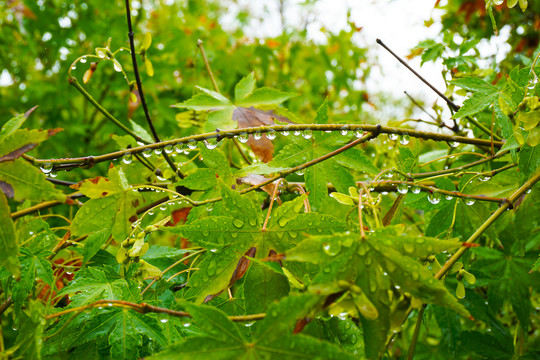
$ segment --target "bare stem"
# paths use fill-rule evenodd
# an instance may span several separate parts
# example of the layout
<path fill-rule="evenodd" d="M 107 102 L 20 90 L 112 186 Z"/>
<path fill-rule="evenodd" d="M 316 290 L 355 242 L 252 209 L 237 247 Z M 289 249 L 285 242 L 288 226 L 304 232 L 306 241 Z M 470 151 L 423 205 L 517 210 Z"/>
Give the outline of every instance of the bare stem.
<path fill-rule="evenodd" d="M 212 71 L 208 60 L 203 46 L 203 42 L 200 38 L 197 43 L 198 46 L 201 52 L 206 69 L 209 75 L 213 85 L 215 91 L 219 93 L 220 93 L 220 91 Z"/>
<path fill-rule="evenodd" d="M 138 90 L 139 92 L 141 102 L 145 115 L 146 120 L 150 129 L 155 142 L 160 142 L 160 139 L 156 131 L 150 116 L 147 105 L 145 99 L 142 83 L 139 72 L 137 63 L 136 56 L 134 41 L 134 34 L 132 25 L 131 21 L 130 2 L 129 0 L 126 0 L 126 13 L 128 29 L 129 33 L 128 33 L 130 45 L 130 49 L 134 73 Z M 163 155 L 165 159 L 169 165 L 173 170 L 180 178 L 184 178 L 184 176 L 176 166 L 168 154 L 164 152 Z"/>
<path fill-rule="evenodd" d="M 45 320 L 50 320 L 72 313 L 80 313 L 85 310 L 100 307 L 119 307 L 135 311 L 143 314 L 150 313 L 157 313 L 166 314 L 175 317 L 191 317 L 191 315 L 187 312 L 158 307 L 145 303 L 139 303 L 141 304 L 118 300 L 108 300 L 99 300 L 93 303 L 84 306 L 76 307 L 45 316 Z M 228 317 L 231 321 L 240 322 L 259 320 L 263 319 L 267 315 L 263 313 L 256 314 L 235 316 L 230 316 Z"/>
<path fill-rule="evenodd" d="M 68 82 L 73 86 L 93 105 L 109 120 L 113 123 L 118 127 L 131 136 L 137 141 L 144 143 L 144 144 L 148 144 L 149 142 L 145 140 L 133 132 L 133 131 L 123 124 L 111 114 L 98 102 L 82 87 L 75 77 L 71 77 Z"/>
<path fill-rule="evenodd" d="M 428 140 L 463 143 L 481 146 L 491 146 L 491 141 L 483 139 L 471 138 L 461 136 L 441 134 L 402 128 L 388 127 L 378 125 L 358 124 L 297 124 L 293 125 L 278 125 L 227 130 L 221 130 L 217 132 L 206 133 L 154 143 L 97 156 L 90 156 L 75 158 L 49 159 L 36 159 L 26 154 L 24 158 L 36 165 L 47 164 L 53 164 L 53 170 L 66 170 L 81 166 L 91 167 L 97 163 L 117 159 L 122 157 L 127 154 L 137 154 L 149 150 L 160 149 L 170 145 L 182 144 L 210 139 L 233 138 L 243 133 L 252 134 L 256 132 L 265 133 L 273 131 L 277 132 L 310 130 L 317 131 L 340 131 L 345 126 L 352 131 L 360 131 L 402 135 L 407 135 L 411 137 Z M 493 147 L 498 148 L 503 146 L 503 142 L 493 141 Z M 507 152 L 497 154 L 496 157 L 501 156 Z M 429 173 L 421 173 L 420 176 L 424 176 Z M 450 172 L 454 171 L 449 168 Z"/>

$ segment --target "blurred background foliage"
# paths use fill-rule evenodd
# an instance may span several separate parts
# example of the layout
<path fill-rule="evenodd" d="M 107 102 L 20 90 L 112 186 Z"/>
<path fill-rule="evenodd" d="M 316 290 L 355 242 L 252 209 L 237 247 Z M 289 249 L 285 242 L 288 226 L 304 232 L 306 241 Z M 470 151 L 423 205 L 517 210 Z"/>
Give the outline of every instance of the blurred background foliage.
<path fill-rule="evenodd" d="M 281 35 L 270 38 L 256 38 L 243 31 L 253 16 L 245 6 L 236 12 L 234 21 L 225 28 L 222 20 L 232 6 L 238 6 L 237 1 L 206 1 L 198 0 L 176 1 L 132 1 L 136 45 L 138 49 L 146 33 L 151 33 L 153 41 L 147 55 L 155 70 L 152 78 L 142 70 L 144 87 L 156 128 L 162 139 L 174 138 L 200 131 L 201 118 L 178 116 L 178 111 L 169 106 L 191 97 L 198 86 L 212 88 L 196 43 L 202 39 L 221 91 L 232 98 L 234 86 L 242 77 L 254 71 L 259 86 L 268 86 L 301 94 L 284 104 L 296 122 L 311 122 L 315 110 L 327 97 L 337 117 L 334 122 L 379 122 L 383 120 L 372 115 L 376 107 L 401 107 L 408 115 L 414 105 L 408 100 L 394 99 L 388 94 L 368 94 L 363 86 L 377 60 L 368 48 L 360 46 L 362 24 L 356 24 L 350 17 L 341 31 L 334 33 L 322 28 L 325 40 L 315 42 L 309 38 L 307 28 L 317 20 L 308 15 L 301 28 L 286 26 L 288 0 L 279 1 L 282 10 Z M 95 47 L 105 47 L 110 37 L 112 51 L 129 46 L 123 1 L 0 0 L 0 66 L 2 82 L 0 89 L 0 118 L 5 120 L 36 105 L 40 108 L 27 121 L 28 127 L 41 128 L 63 127 L 64 131 L 39 148 L 37 155 L 43 157 L 68 157 L 102 153 L 120 148 L 109 136 L 117 130 L 68 83 L 68 71 L 73 61 L 85 54 L 95 54 Z M 534 51 L 538 47 L 540 23 L 540 3 L 533 1 L 525 12 L 489 1 L 500 36 L 507 37 L 505 46 L 483 60 L 479 45 L 491 42 L 496 34 L 483 0 L 434 1 L 442 11 L 442 31 L 438 37 L 422 42 L 408 57 L 422 55 L 422 61 L 443 61 L 443 74 L 448 81 L 455 74 L 468 74 L 489 69 L 494 82 L 517 64 L 530 65 Z M 121 74 L 114 71 L 112 62 L 102 61 L 85 88 L 110 112 L 127 125 L 130 116 L 141 126 L 146 127 L 143 112 L 130 107 L 130 88 Z M 121 51 L 116 55 L 129 77 L 129 81 L 134 80 L 128 51 Z M 72 74 L 80 80 L 90 65 L 78 63 Z M 439 123 L 445 120 L 442 108 L 435 103 L 434 107 Z M 304 1 L 306 12 L 318 1 Z M 439 19 L 426 19 L 426 26 L 431 26 Z M 451 86 L 447 95 L 452 96 L 454 90 Z"/>

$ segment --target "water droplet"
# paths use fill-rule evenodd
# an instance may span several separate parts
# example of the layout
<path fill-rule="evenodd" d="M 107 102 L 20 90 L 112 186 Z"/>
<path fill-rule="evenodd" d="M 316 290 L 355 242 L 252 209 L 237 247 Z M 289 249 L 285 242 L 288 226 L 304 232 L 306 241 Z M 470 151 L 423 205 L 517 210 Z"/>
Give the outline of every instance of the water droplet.
<path fill-rule="evenodd" d="M 480 181 L 485 182 L 486 182 L 490 180 L 490 177 L 488 176 L 480 176 L 479 179 Z"/>
<path fill-rule="evenodd" d="M 98 55 L 99 58 L 106 58 L 107 56 L 105 52 L 106 51 L 104 51 L 100 48 L 96 48 L 95 50 L 97 55 Z"/>
<path fill-rule="evenodd" d="M 252 135 L 254 140 L 258 141 L 259 140 L 262 138 L 262 133 L 258 131 L 256 132 Z"/>
<path fill-rule="evenodd" d="M 339 131 L 341 135 L 346 136 L 348 133 L 348 126 L 344 125 L 346 126 L 342 126 Z"/>
<path fill-rule="evenodd" d="M 361 138 L 363 136 L 363 132 L 360 130 L 355 130 L 354 132 L 354 136 L 357 138 Z"/>
<path fill-rule="evenodd" d="M 73 65 L 71 68 L 71 70 L 76 70 L 76 65 Z"/>
<path fill-rule="evenodd" d="M 428 194 L 428 201 L 432 204 L 438 204 L 441 200 L 441 194 L 437 192 L 433 192 Z"/>
<path fill-rule="evenodd" d="M 165 146 L 164 150 L 166 154 L 171 154 L 173 152 L 173 148 L 172 145 L 169 145 Z"/>
<path fill-rule="evenodd" d="M 312 131 L 310 130 L 304 130 L 302 133 L 302 137 L 305 139 L 310 139 L 312 136 Z"/>
<path fill-rule="evenodd" d="M 293 131 L 293 133 L 294 136 L 298 136 L 302 133 L 301 132 L 300 130 L 297 130 Z"/>
<path fill-rule="evenodd" d="M 153 153 L 152 149 L 147 149 L 142 152 L 144 153 L 142 153 L 145 158 L 147 158 L 151 157 Z"/>
<path fill-rule="evenodd" d="M 253 320 L 252 322 L 248 322 L 244 323 L 245 328 L 246 327 L 250 327 L 255 323 Z"/>
<path fill-rule="evenodd" d="M 154 215 L 154 211 L 153 210 L 149 210 L 151 211 L 148 211 L 148 213 L 150 216 Z"/>
<path fill-rule="evenodd" d="M 190 150 L 193 150 L 197 148 L 197 141 L 196 141 L 193 139 L 192 139 L 188 141 L 187 146 Z"/>
<path fill-rule="evenodd" d="M 236 218 L 233 221 L 233 225 L 237 228 L 242 228 L 244 226 L 244 222 Z"/>
<path fill-rule="evenodd" d="M 529 188 L 528 191 L 527 189 L 525 193 L 527 194 L 531 193 L 532 189 Z"/>
<path fill-rule="evenodd" d="M 155 150 L 154 148 L 154 152 L 157 156 L 158 155 L 162 154 L 162 149 L 160 148 L 156 148 Z"/>
<path fill-rule="evenodd" d="M 454 148 L 458 147 L 460 143 L 458 142 L 450 142 L 449 145 L 450 147 Z"/>
<path fill-rule="evenodd" d="M 114 70 L 118 72 L 121 72 L 122 71 L 122 67 L 121 66 L 118 62 L 114 61 L 113 62 Z"/>
<path fill-rule="evenodd" d="M 401 194 L 406 194 L 408 191 L 408 185 L 406 184 L 399 184 L 397 187 L 397 191 Z"/>
<path fill-rule="evenodd" d="M 218 250 L 214 248 L 213 248 L 209 250 L 211 253 L 216 253 Z"/>
<path fill-rule="evenodd" d="M 249 135 L 246 133 L 243 133 L 239 134 L 237 138 L 239 142 L 243 143 L 247 143 L 248 139 L 249 139 Z"/>
<path fill-rule="evenodd" d="M 397 134 L 390 133 L 392 134 L 388 134 L 388 139 L 392 141 L 396 141 L 398 139 L 399 135 Z"/>
<path fill-rule="evenodd" d="M 473 205 L 475 203 L 475 199 L 467 198 L 465 200 L 465 204 L 469 206 Z"/>
<path fill-rule="evenodd" d="M 410 140 L 410 137 L 411 136 L 403 134 L 405 135 L 401 135 L 400 139 L 399 141 L 401 145 L 405 145 L 404 146 L 409 144 Z"/>
<path fill-rule="evenodd" d="M 133 159 L 131 154 L 132 153 L 128 152 L 122 157 L 122 161 L 124 164 L 128 164 L 132 163 Z"/>
<path fill-rule="evenodd" d="M 301 169 L 295 172 L 295 173 L 300 176 L 303 176 L 305 172 L 305 169 Z"/>
<path fill-rule="evenodd" d="M 451 195 L 446 195 L 445 198 L 447 200 L 452 200 L 453 198 L 453 196 Z"/>
<path fill-rule="evenodd" d="M 408 242 L 404 242 L 403 245 L 403 249 L 408 253 L 413 253 L 415 249 L 415 245 Z"/>
<path fill-rule="evenodd" d="M 369 249 L 368 246 L 365 241 L 363 241 L 359 244 L 357 252 L 359 256 L 365 256 Z"/>
<path fill-rule="evenodd" d="M 284 136 L 287 136 L 291 133 L 287 130 L 285 130 L 280 133 Z"/>
<path fill-rule="evenodd" d="M 338 242 L 335 242 L 331 243 L 323 243 L 323 249 L 326 254 L 330 256 L 335 256 L 340 252 L 341 248 L 341 244 Z"/>
<path fill-rule="evenodd" d="M 160 210 L 165 211 L 167 208 L 167 206 L 165 205 L 161 205 L 159 208 Z"/>
<path fill-rule="evenodd" d="M 419 194 L 421 192 L 421 188 L 417 186 L 413 186 L 411 190 L 413 194 Z"/>
<path fill-rule="evenodd" d="M 211 150 L 215 149 L 218 145 L 218 141 L 215 139 L 207 139 L 203 141 L 207 149 Z"/>
<path fill-rule="evenodd" d="M 184 151 L 183 147 L 183 143 L 179 143 L 174 146 L 174 148 L 175 152 L 179 154 L 183 152 Z"/>
<path fill-rule="evenodd" d="M 274 140 L 275 139 L 277 134 L 276 133 L 274 130 L 272 130 L 266 133 L 266 137 L 270 140 Z"/>
<path fill-rule="evenodd" d="M 347 238 L 342 241 L 342 245 L 346 247 L 350 247 L 353 243 L 353 239 L 350 237 Z M 309 224 L 307 225 L 311 227 L 311 224 Z"/>
<path fill-rule="evenodd" d="M 56 178 L 58 174 L 57 173 L 57 172 L 53 170 L 53 172 L 52 170 L 49 174 L 49 177 L 54 178 Z"/>
<path fill-rule="evenodd" d="M 186 328 L 191 326 L 191 323 L 187 322 L 182 325 Z"/>
<path fill-rule="evenodd" d="M 48 174 L 52 171 L 53 167 L 53 165 L 49 163 L 48 163 L 41 165 L 40 169 L 43 173 Z"/>

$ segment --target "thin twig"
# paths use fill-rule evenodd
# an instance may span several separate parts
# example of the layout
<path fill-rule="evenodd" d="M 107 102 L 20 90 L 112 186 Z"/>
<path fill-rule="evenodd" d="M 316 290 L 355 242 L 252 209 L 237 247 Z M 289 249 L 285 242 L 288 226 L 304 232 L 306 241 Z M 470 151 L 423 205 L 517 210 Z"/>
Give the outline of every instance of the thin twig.
<path fill-rule="evenodd" d="M 141 304 L 118 300 L 105 300 L 99 300 L 93 303 L 86 305 L 65 310 L 52 314 L 46 315 L 44 319 L 49 320 L 53 319 L 72 313 L 80 313 L 85 310 L 99 307 L 119 307 L 124 308 L 138 312 L 142 314 L 151 313 L 157 313 L 166 314 L 175 317 L 191 317 L 191 315 L 187 312 L 158 307 L 145 303 L 139 303 Z M 229 320 L 236 322 L 243 322 L 263 319 L 267 314 L 261 313 L 256 314 L 233 316 L 228 316 Z"/>
<path fill-rule="evenodd" d="M 456 111 L 458 111 L 460 107 L 447 97 L 430 83 L 411 67 L 400 57 L 396 54 L 385 44 L 379 39 L 376 39 L 376 42 L 380 45 L 392 55 L 403 65 L 436 93 L 440 97 L 450 106 Z"/>
<path fill-rule="evenodd" d="M 203 46 L 203 41 L 200 39 L 198 39 L 197 44 L 201 52 L 206 69 L 210 77 L 215 91 L 219 93 L 220 93 L 220 91 L 212 71 L 208 60 Z"/>
<path fill-rule="evenodd" d="M 53 170 L 58 169 L 67 170 L 75 167 L 84 166 L 90 167 L 100 162 L 108 161 L 120 158 L 127 154 L 136 154 L 150 150 L 160 149 L 170 145 L 174 145 L 211 139 L 216 139 L 233 138 L 241 134 L 265 133 L 273 131 L 279 132 L 312 130 L 313 131 L 340 131 L 345 126 L 352 131 L 378 132 L 379 133 L 403 135 L 427 140 L 442 141 L 450 143 L 454 142 L 482 146 L 491 146 L 490 140 L 443 134 L 409 129 L 365 124 L 297 124 L 293 125 L 278 125 L 227 130 L 189 136 L 145 145 L 97 156 L 90 156 L 75 158 L 49 159 L 36 159 L 28 155 L 24 155 L 25 159 L 31 162 L 35 165 L 52 164 Z M 493 141 L 494 148 L 499 148 L 505 144 L 498 141 Z"/>
<path fill-rule="evenodd" d="M 385 44 L 379 39 L 375 41 L 391 54 L 403 65 L 429 87 L 449 105 L 454 111 L 457 111 L 461 108 L 438 90 L 430 83 L 417 72 L 413 69 L 400 57 L 396 54 Z M 501 140 L 501 138 L 491 132 L 487 128 L 477 121 L 470 116 L 466 116 L 466 120 L 467 119 L 481 130 L 488 135 L 493 136 L 493 138 L 497 140 Z"/>
<path fill-rule="evenodd" d="M 75 77 L 71 77 L 68 82 L 73 86 L 93 105 L 109 120 L 115 124 L 118 127 L 131 136 L 137 141 L 141 142 L 145 144 L 149 144 L 149 142 L 145 140 L 135 133 L 130 129 L 123 124 L 111 114 L 99 103 L 82 87 Z"/>
<path fill-rule="evenodd" d="M 415 105 L 419 108 L 427 115 L 432 119 L 437 122 L 439 122 L 439 120 L 433 116 L 409 94 L 408 95 L 407 91 L 404 91 L 404 93 L 411 101 Z M 442 125 L 447 127 L 447 128 L 451 129 L 451 128 L 445 125 L 443 121 L 442 124 Z"/>
<path fill-rule="evenodd" d="M 130 45 L 130 49 L 133 68 L 134 73 L 142 107 L 144 111 L 146 120 L 149 127 L 151 131 L 154 141 L 159 143 L 161 141 L 156 131 L 154 126 L 146 103 L 142 85 L 142 83 L 138 68 L 135 49 L 134 40 L 134 34 L 132 25 L 131 21 L 130 2 L 129 0 L 126 0 L 126 13 L 128 29 L 128 34 Z M 163 156 L 167 162 L 173 170 L 180 178 L 184 178 L 184 176 L 174 163 L 167 153 L 163 152 Z"/>

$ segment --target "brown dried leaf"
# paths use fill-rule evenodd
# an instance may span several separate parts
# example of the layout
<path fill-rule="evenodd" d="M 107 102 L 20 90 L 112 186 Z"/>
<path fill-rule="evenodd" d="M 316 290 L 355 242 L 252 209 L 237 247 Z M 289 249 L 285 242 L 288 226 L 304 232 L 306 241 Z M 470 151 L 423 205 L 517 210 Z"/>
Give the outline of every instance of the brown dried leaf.
<path fill-rule="evenodd" d="M 14 160 L 18 158 L 24 153 L 28 151 L 29 151 L 37 146 L 37 143 L 31 143 L 23 146 L 18 149 L 15 150 L 10 153 L 0 157 L 0 162 L 9 161 L 10 161 Z"/>
<path fill-rule="evenodd" d="M 253 258 L 256 254 L 257 248 L 255 247 L 251 247 L 240 259 L 234 272 L 229 283 L 228 287 L 231 287 L 235 282 L 243 277 L 249 267 L 250 261 L 246 256 L 249 257 Z"/>
<path fill-rule="evenodd" d="M 237 121 L 238 125 L 238 128 L 242 128 L 275 125 L 275 120 L 282 122 L 293 123 L 285 117 L 277 115 L 272 111 L 265 111 L 257 109 L 253 107 L 246 108 L 244 107 L 237 107 L 233 112 L 233 120 Z M 274 145 L 264 134 L 259 140 L 256 140 L 250 135 L 247 143 L 260 160 L 266 163 L 271 161 L 273 158 Z"/>

